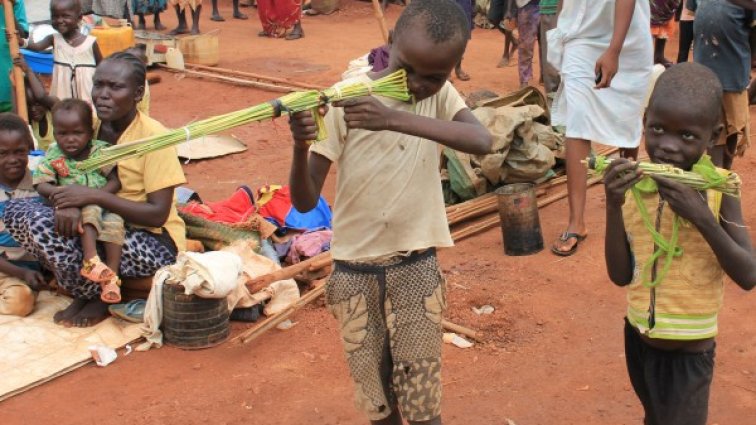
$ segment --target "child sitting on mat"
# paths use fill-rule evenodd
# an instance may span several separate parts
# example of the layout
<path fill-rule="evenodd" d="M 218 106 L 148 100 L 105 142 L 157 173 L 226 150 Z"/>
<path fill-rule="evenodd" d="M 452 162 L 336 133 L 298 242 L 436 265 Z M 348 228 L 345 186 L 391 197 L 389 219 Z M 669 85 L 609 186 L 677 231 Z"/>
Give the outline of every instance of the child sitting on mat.
<path fill-rule="evenodd" d="M 438 143 L 467 153 L 484 154 L 491 151 L 491 135 L 476 119 L 454 87 L 447 80 L 463 56 L 469 37 L 469 19 L 453 0 L 414 0 L 406 7 L 397 22 L 390 41 L 389 67 L 380 73 L 369 73 L 347 80 L 344 84 L 374 80 L 404 68 L 407 73 L 407 85 L 415 100 L 414 104 L 378 97 L 367 96 L 335 103 L 324 118 L 329 139 L 312 145 L 307 142 L 317 138 L 317 127 L 310 111 L 293 115 L 291 122 L 294 145 L 290 182 L 293 205 L 302 212 L 314 209 L 332 163 L 338 163 L 339 171 L 334 209 L 332 253 L 336 266 L 326 288 L 326 305 L 340 323 L 347 360 L 356 388 L 355 404 L 374 422 L 401 425 L 403 416 L 411 423 L 440 424 L 442 316 L 445 305 L 445 286 L 434 249 L 453 246 L 446 218 L 439 172 Z"/>
<path fill-rule="evenodd" d="M 605 177 L 606 205 L 606 263 L 610 278 L 617 285 L 627 287 L 629 305 L 625 322 L 625 352 L 630 381 L 645 410 L 645 425 L 705 425 L 707 421 L 709 394 L 713 373 L 718 314 L 722 306 L 724 274 L 742 288 L 750 291 L 756 284 L 756 268 L 748 228 L 743 223 L 740 200 L 713 190 L 698 192 L 685 185 L 663 178 L 645 178 L 636 164 L 623 158 L 611 162 Z M 726 171 L 714 168 L 705 152 L 721 135 L 722 86 L 713 72 L 700 64 L 685 63 L 673 66 L 659 77 L 649 103 L 645 119 L 646 149 L 652 162 L 669 164 L 689 171 L 695 166 L 725 175 Z"/>
<path fill-rule="evenodd" d="M 110 165 L 94 171 L 84 172 L 77 168 L 78 163 L 89 158 L 97 157 L 103 148 L 109 147 L 108 143 L 93 139 L 93 127 L 91 110 L 85 102 L 75 99 L 66 99 L 53 106 L 53 124 L 56 143 L 50 146 L 45 157 L 33 174 L 34 184 L 39 194 L 55 203 L 56 187 L 75 184 L 103 190 L 115 194 L 121 187 L 115 166 Z M 84 264 L 81 272 L 82 276 L 102 286 L 101 301 L 108 303 L 117 303 L 121 301 L 119 271 L 125 231 L 122 218 L 95 205 L 89 205 L 82 209 L 81 241 L 84 257 Z M 105 255 L 105 264 L 100 260 L 97 250 L 97 241 L 103 244 Z"/>
<path fill-rule="evenodd" d="M 80 30 L 81 14 L 81 5 L 79 0 L 52 0 L 50 6 L 52 25 L 57 32 L 48 36 L 36 43 L 24 39 L 23 46 L 30 50 L 37 51 L 44 51 L 52 46 L 54 63 L 50 95 L 59 99 L 72 98 L 85 100 L 88 104 L 92 105 L 92 82 L 96 66 L 101 61 L 102 56 L 94 36 L 82 34 Z"/>

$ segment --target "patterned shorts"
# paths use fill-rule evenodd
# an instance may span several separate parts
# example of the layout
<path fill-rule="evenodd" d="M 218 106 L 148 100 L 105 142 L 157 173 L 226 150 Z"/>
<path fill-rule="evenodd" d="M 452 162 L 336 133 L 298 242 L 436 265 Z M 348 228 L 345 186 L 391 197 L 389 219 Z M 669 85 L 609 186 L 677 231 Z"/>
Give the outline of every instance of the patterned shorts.
<path fill-rule="evenodd" d="M 118 215 L 104 210 L 100 207 L 96 205 L 87 205 L 81 211 L 83 224 L 87 224 L 93 226 L 97 231 L 98 235 L 97 240 L 101 242 L 111 243 L 117 245 L 123 245 L 125 237 L 125 229 L 123 219 Z"/>
<path fill-rule="evenodd" d="M 348 364 L 355 383 L 355 402 L 358 409 L 365 411 L 370 420 L 386 419 L 397 406 L 407 421 L 426 421 L 439 417 L 442 387 L 441 380 L 442 315 L 445 309 L 445 282 L 439 268 L 434 249 L 399 259 L 388 265 L 372 265 L 338 262 L 326 288 L 326 303 L 329 310 L 340 323 L 342 339 Z"/>

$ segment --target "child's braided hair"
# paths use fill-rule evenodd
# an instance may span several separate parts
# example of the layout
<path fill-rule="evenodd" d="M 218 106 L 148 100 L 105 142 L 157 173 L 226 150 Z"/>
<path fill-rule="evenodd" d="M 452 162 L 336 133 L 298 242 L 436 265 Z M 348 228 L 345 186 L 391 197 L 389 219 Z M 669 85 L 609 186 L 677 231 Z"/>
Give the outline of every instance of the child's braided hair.
<path fill-rule="evenodd" d="M 404 10 L 396 23 L 393 34 L 395 38 L 399 37 L 405 29 L 412 26 L 418 18 L 422 19 L 427 33 L 433 42 L 438 44 L 453 40 L 467 41 L 470 37 L 469 18 L 465 16 L 463 9 L 454 0 L 413 0 Z"/>
<path fill-rule="evenodd" d="M 106 58 L 103 62 L 108 61 L 121 61 L 126 63 L 130 67 L 132 72 L 130 73 L 137 87 L 144 87 L 146 79 L 146 67 L 143 61 L 133 54 L 125 52 L 116 52 Z"/>

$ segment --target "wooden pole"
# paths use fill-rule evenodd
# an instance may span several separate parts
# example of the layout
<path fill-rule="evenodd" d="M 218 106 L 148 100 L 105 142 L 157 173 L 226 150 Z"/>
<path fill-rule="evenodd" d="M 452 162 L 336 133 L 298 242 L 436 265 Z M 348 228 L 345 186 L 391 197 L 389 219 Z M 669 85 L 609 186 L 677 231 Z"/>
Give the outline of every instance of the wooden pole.
<path fill-rule="evenodd" d="M 381 33 L 385 44 L 388 44 L 389 40 L 389 34 L 387 25 L 383 11 L 379 0 L 372 0 L 374 11 L 375 17 L 378 22 Z"/>
<path fill-rule="evenodd" d="M 185 68 L 191 68 L 196 70 L 238 76 L 258 80 L 262 82 L 267 82 L 278 83 L 289 86 L 313 90 L 323 90 L 325 87 L 307 83 L 294 81 L 276 77 L 267 76 L 259 74 L 218 67 L 211 67 L 203 65 L 190 63 L 185 63 Z"/>
<path fill-rule="evenodd" d="M 18 41 L 18 36 L 15 23 L 15 17 L 13 5 L 10 0 L 2 0 L 3 2 L 5 25 L 10 54 L 11 59 L 15 61 L 20 58 L 20 53 Z M 28 123 L 28 116 L 25 87 L 24 82 L 24 75 L 20 66 L 14 64 L 12 76 L 15 96 L 15 104 L 17 113 L 24 121 Z M 0 79 L 9 78 L 6 76 L 0 76 Z"/>
<path fill-rule="evenodd" d="M 473 330 L 463 326 L 455 324 L 445 319 L 442 320 L 442 325 L 444 329 L 466 336 L 474 340 L 479 341 L 478 334 L 477 332 Z"/>
<path fill-rule="evenodd" d="M 240 86 L 250 87 L 275 92 L 284 93 L 288 93 L 300 90 L 300 88 L 291 87 L 277 84 L 265 83 L 257 81 L 253 81 L 205 72 L 191 70 L 187 69 L 181 70 L 172 69 L 162 64 L 157 64 L 160 68 L 170 72 L 178 73 L 182 73 L 189 76 L 208 80 L 224 82 Z"/>
<path fill-rule="evenodd" d="M 309 267 L 315 264 L 322 264 L 326 266 L 331 264 L 331 256 L 330 252 L 324 252 L 301 262 L 288 267 L 277 270 L 271 273 L 254 278 L 245 283 L 250 292 L 254 294 L 265 288 L 274 282 L 293 278 L 299 274 L 306 271 L 314 271 Z"/>

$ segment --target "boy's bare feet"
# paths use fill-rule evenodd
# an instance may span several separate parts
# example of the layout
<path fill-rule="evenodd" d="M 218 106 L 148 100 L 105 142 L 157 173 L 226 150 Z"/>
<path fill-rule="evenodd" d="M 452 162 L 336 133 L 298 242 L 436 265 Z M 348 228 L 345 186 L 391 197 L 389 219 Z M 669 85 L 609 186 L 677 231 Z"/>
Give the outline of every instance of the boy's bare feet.
<path fill-rule="evenodd" d="M 53 317 L 54 323 L 68 327 L 72 326 L 72 318 L 82 310 L 88 302 L 88 300 L 75 298 L 70 305 L 64 309 L 57 312 Z"/>
<path fill-rule="evenodd" d="M 258 37 L 271 37 L 271 34 L 265 31 L 261 31 L 257 33 Z"/>
<path fill-rule="evenodd" d="M 213 13 L 210 19 L 213 21 L 220 22 L 224 22 L 225 20 L 222 16 L 217 13 Z"/>
<path fill-rule="evenodd" d="M 248 18 L 248 16 L 247 15 L 240 12 L 234 12 L 233 17 L 236 19 L 243 20 L 247 20 Z"/>
<path fill-rule="evenodd" d="M 82 328 L 93 326 L 108 318 L 109 315 L 108 310 L 108 305 L 97 299 L 89 300 L 80 311 L 71 318 L 72 326 Z"/>
<path fill-rule="evenodd" d="M 497 68 L 504 68 L 510 66 L 510 58 L 507 56 L 503 56 L 505 57 L 502 57 L 497 65 Z"/>

